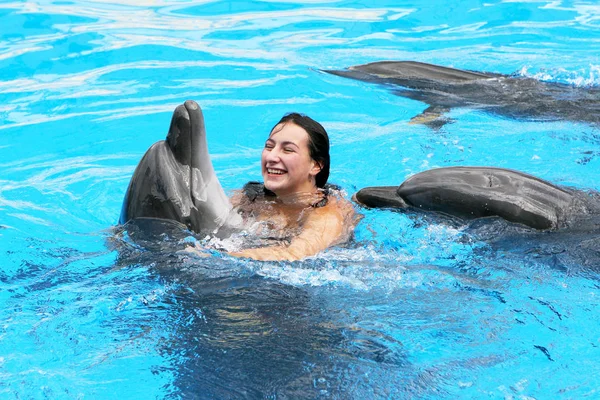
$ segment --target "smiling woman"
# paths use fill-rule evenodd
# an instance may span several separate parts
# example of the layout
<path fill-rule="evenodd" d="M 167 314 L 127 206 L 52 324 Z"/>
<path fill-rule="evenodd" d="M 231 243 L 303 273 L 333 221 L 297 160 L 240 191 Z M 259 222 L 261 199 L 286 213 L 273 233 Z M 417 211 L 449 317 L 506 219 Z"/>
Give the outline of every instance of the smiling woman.
<path fill-rule="evenodd" d="M 293 113 L 283 117 L 272 130 L 265 144 L 261 158 L 261 167 L 264 184 L 262 188 L 256 184 L 246 185 L 244 192 L 233 197 L 232 202 L 245 217 L 246 221 L 253 220 L 257 223 L 256 234 L 266 240 L 274 240 L 278 243 L 267 246 L 251 248 L 232 253 L 233 256 L 253 258 L 259 260 L 298 260 L 315 254 L 335 244 L 347 240 L 355 225 L 354 210 L 351 204 L 340 196 L 339 191 L 330 186 L 326 187 L 330 167 L 329 140 L 326 130 L 319 123 L 304 115 Z"/>

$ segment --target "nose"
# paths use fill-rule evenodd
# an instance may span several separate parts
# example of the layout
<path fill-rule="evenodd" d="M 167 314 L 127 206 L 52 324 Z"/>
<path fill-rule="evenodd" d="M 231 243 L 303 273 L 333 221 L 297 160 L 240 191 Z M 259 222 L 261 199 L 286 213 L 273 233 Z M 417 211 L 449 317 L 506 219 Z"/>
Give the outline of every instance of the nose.
<path fill-rule="evenodd" d="M 265 161 L 268 163 L 275 163 L 279 162 L 280 158 L 280 153 L 279 148 L 275 147 L 269 150 L 264 150 L 265 156 Z"/>

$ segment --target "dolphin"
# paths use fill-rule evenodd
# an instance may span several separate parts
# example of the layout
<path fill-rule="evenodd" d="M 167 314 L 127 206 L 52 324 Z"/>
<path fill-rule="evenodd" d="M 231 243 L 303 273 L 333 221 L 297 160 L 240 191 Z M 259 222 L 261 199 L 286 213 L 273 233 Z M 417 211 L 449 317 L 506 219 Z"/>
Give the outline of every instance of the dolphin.
<path fill-rule="evenodd" d="M 534 176 L 518 171 L 508 169 L 487 167 L 447 167 L 425 171 L 412 176 L 398 186 L 366 187 L 356 193 L 354 197 L 357 202 L 368 207 L 432 211 L 466 219 L 496 216 L 540 230 L 554 230 L 572 227 L 583 231 L 583 221 L 590 220 L 589 230 L 598 230 L 597 220 L 581 217 L 600 213 L 600 203 L 596 195 L 558 186 Z"/>
<path fill-rule="evenodd" d="M 348 78 L 385 85 L 393 88 L 394 94 L 427 103 L 428 107 L 420 114 L 411 119 L 411 123 L 418 123 L 438 128 L 452 121 L 443 115 L 453 108 L 465 107 L 482 109 L 490 113 L 515 119 L 551 121 L 556 120 L 565 120 L 596 125 L 600 124 L 600 87 L 579 87 L 560 83 L 540 81 L 532 78 L 510 76 L 492 73 L 468 71 L 413 61 L 381 61 L 351 67 L 345 70 L 324 70 L 324 72 Z"/>
<path fill-rule="evenodd" d="M 232 206 L 215 173 L 208 152 L 204 119 L 201 109 L 196 102 L 189 100 L 175 109 L 166 139 L 156 142 L 148 149 L 135 169 L 124 198 L 119 223 L 124 224 L 131 220 L 143 218 L 165 219 L 178 222 L 195 232 L 201 234 L 227 233 L 241 226 L 241 216 L 232 211 Z"/>

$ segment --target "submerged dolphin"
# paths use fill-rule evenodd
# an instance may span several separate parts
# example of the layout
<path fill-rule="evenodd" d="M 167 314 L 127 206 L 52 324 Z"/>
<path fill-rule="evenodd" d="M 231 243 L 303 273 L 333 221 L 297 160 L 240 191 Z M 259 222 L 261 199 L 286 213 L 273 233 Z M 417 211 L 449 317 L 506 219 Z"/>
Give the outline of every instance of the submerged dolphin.
<path fill-rule="evenodd" d="M 423 102 L 430 106 L 422 113 L 410 120 L 414 123 L 420 123 L 434 127 L 439 127 L 450 121 L 443 115 L 452 108 L 463 107 L 480 108 L 497 115 L 519 119 L 548 120 L 566 120 L 596 124 L 600 123 L 600 87 L 578 87 L 560 83 L 544 82 L 532 78 L 507 76 L 498 74 L 467 71 L 430 64 L 410 61 L 383 61 L 350 67 L 346 70 L 325 70 L 325 72 L 348 78 L 392 86 L 394 94 Z"/>
<path fill-rule="evenodd" d="M 150 147 L 139 163 L 132 177 L 123 202 L 119 223 L 124 224 L 130 220 L 142 218 L 154 218 L 172 220 L 186 225 L 190 229 L 201 234 L 229 231 L 241 225 L 241 217 L 232 211 L 232 207 L 217 178 L 210 160 L 206 140 L 205 126 L 202 111 L 196 102 L 189 100 L 175 109 L 166 140 L 157 142 Z"/>
<path fill-rule="evenodd" d="M 583 218 L 581 216 L 600 215 L 600 203 L 596 195 L 560 187 L 538 178 L 521 172 L 507 169 L 486 167 L 448 167 L 424 171 L 409 178 L 398 187 L 370 187 L 362 189 L 355 195 L 355 199 L 360 203 L 369 207 L 376 207 L 433 211 L 468 219 L 492 216 L 496 216 L 537 229 L 554 229 L 570 228 L 596 230 L 600 228 L 597 219 Z M 582 226 L 588 219 L 589 227 Z"/>

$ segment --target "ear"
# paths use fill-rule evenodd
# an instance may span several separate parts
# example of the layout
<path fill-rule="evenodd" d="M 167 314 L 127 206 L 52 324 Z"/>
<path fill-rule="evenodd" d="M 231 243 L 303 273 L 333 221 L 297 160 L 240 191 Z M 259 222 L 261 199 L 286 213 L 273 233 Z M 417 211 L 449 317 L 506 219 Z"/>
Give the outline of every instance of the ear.
<path fill-rule="evenodd" d="M 316 161 L 313 160 L 311 169 L 309 173 L 312 176 L 316 176 L 322 169 L 323 168 L 322 163 L 320 163 Z"/>

